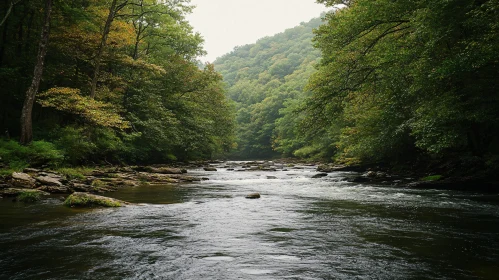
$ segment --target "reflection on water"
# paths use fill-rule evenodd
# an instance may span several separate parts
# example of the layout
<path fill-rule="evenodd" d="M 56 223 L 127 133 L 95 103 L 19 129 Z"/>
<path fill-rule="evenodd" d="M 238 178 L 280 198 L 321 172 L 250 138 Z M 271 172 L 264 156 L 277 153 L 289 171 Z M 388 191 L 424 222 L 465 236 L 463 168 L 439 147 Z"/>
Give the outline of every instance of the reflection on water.
<path fill-rule="evenodd" d="M 320 179 L 310 179 L 314 172 L 310 167 L 299 170 L 272 172 L 278 179 L 267 179 L 265 172 L 232 172 L 221 169 L 217 172 L 192 171 L 211 180 L 195 184 L 130 188 L 110 195 L 120 199 L 143 204 L 119 209 L 79 210 L 63 208 L 57 197 L 35 205 L 28 205 L 0 199 L 0 279 L 496 279 L 499 274 L 499 201 L 497 195 L 430 190 L 415 190 L 347 183 L 341 180 L 349 173 L 339 172 Z M 260 192 L 263 197 L 258 200 L 248 200 L 243 197 L 250 192 Z"/>

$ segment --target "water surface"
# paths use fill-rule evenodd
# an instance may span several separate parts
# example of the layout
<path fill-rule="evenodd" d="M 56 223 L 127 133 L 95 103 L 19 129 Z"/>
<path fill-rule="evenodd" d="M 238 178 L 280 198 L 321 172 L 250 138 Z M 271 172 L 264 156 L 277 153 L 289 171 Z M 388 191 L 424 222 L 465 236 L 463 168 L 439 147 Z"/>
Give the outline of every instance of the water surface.
<path fill-rule="evenodd" d="M 157 186 L 130 188 L 108 195 L 142 205 L 113 209 L 76 210 L 63 207 L 57 196 L 38 204 L 15 203 L 5 199 L 0 201 L 0 279 L 499 279 L 499 200 L 498 195 L 436 190 L 417 190 L 349 183 L 343 179 L 352 173 L 338 172 L 321 179 L 311 179 L 315 172 L 311 166 L 287 171 L 267 172 L 260 171 L 246 172 L 228 171 L 220 167 L 218 172 L 191 171 L 190 174 L 211 178 L 200 183 L 175 186 Z M 243 197 L 250 192 L 261 192 L 262 198 L 258 200 L 248 200 Z M 266 179 L 273 175 L 278 179 Z"/>

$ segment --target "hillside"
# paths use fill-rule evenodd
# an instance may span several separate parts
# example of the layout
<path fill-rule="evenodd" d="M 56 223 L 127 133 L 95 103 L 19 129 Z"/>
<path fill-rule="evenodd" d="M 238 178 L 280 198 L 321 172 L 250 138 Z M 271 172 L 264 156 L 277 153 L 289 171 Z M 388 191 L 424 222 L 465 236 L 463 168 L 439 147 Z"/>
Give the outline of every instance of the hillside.
<path fill-rule="evenodd" d="M 214 62 L 215 68 L 223 76 L 228 88 L 227 93 L 229 98 L 235 102 L 237 111 L 237 150 L 233 155 L 237 158 L 266 158 L 276 156 L 282 153 L 289 154 L 301 146 L 301 142 L 294 135 L 294 126 L 289 124 L 295 119 L 289 114 L 294 106 L 306 95 L 304 88 L 314 70 L 314 65 L 320 60 L 320 51 L 314 48 L 312 42 L 313 30 L 322 24 L 321 18 L 315 18 L 310 21 L 270 37 L 266 37 L 259 40 L 254 44 L 237 47 L 230 53 L 225 55 Z"/>

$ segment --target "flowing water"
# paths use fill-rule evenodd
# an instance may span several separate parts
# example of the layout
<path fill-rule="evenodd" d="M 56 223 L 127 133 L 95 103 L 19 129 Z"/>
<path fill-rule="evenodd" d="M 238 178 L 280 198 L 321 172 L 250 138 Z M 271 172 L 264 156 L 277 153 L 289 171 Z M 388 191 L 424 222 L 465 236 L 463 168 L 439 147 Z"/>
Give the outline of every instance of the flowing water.
<path fill-rule="evenodd" d="M 419 190 L 349 183 L 343 179 L 353 173 L 335 172 L 324 178 L 311 179 L 315 172 L 311 167 L 286 171 L 270 172 L 238 172 L 221 169 L 217 172 L 191 171 L 193 175 L 208 177 L 210 181 L 176 186 L 157 186 L 130 188 L 108 195 L 121 199 L 142 204 L 118 209 L 69 209 L 62 206 L 59 198 L 55 197 L 37 204 L 23 204 L 6 199 L 0 200 L 0 279 L 499 279 L 499 200 L 498 195 L 436 190 Z M 245 194 L 261 192 L 261 199 L 255 200 L 244 199 Z"/>

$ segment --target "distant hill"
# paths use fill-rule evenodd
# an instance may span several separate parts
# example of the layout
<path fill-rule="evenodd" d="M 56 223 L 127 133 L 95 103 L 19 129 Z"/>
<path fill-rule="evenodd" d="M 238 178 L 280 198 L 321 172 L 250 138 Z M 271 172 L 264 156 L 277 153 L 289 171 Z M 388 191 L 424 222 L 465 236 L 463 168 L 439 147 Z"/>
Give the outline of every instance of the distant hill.
<path fill-rule="evenodd" d="M 313 48 L 312 38 L 314 37 L 313 30 L 322 24 L 322 19 L 316 17 L 310 21 L 270 37 L 266 37 L 259 40 L 254 44 L 237 47 L 231 52 L 219 58 L 214 62 L 216 70 L 222 74 L 227 85 L 227 96 L 235 102 L 237 111 L 238 145 L 236 152 L 232 155 L 236 158 L 267 158 L 276 156 L 280 154 L 288 155 L 300 147 L 301 145 L 294 135 L 295 125 L 291 124 L 293 117 L 289 114 L 294 106 L 308 94 L 303 90 L 310 76 L 315 71 L 314 66 L 320 59 L 320 51 Z"/>

